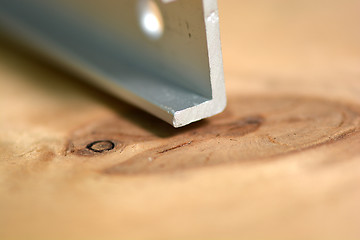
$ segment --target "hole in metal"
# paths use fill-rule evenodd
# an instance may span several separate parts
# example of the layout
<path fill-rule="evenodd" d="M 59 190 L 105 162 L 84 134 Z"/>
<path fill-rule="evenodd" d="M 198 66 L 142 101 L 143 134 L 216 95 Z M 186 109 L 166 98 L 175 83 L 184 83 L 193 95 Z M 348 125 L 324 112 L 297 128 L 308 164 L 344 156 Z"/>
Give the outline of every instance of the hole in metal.
<path fill-rule="evenodd" d="M 140 26 L 143 31 L 148 38 L 155 40 L 159 39 L 163 35 L 164 29 L 164 23 L 162 15 L 160 9 L 157 4 L 154 0 L 139 0 L 138 5 L 138 13 Z"/>

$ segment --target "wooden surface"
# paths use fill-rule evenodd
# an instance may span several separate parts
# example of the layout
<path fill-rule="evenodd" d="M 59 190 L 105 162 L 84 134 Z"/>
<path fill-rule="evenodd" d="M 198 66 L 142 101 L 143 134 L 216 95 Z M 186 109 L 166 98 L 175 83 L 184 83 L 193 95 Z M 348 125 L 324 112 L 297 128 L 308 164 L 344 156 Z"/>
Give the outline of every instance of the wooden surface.
<path fill-rule="evenodd" d="M 145 113 L 82 83 L 80 78 L 48 64 L 8 42 L 0 40 L 0 239 L 342 239 L 360 239 L 360 20 L 358 0 L 269 0 L 251 1 L 221 0 L 220 5 L 224 58 L 229 104 L 224 114 L 177 130 Z"/>

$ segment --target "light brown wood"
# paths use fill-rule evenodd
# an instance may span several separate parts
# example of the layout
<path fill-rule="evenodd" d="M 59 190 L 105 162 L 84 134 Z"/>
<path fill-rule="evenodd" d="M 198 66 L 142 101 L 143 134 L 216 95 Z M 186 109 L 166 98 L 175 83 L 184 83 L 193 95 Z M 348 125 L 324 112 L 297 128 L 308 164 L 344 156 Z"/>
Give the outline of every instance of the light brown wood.
<path fill-rule="evenodd" d="M 225 0 L 220 2 L 225 70 L 229 99 L 228 108 L 223 114 L 181 129 L 175 129 L 155 118 L 82 82 L 80 78 L 51 65 L 5 40 L 0 41 L 0 239 L 342 239 L 360 239 L 360 30 L 359 1 L 319 0 L 292 1 L 278 0 L 244 1 Z"/>

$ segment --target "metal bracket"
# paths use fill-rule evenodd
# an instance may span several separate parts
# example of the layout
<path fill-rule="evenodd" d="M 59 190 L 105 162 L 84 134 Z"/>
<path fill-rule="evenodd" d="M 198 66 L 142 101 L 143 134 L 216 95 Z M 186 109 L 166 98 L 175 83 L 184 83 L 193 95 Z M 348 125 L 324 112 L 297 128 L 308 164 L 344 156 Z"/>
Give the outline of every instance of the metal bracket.
<path fill-rule="evenodd" d="M 217 0 L 90 0 L 0 0 L 0 25 L 19 38 L 24 39 L 31 46 L 36 48 L 61 63 L 84 75 L 90 81 L 116 95 L 170 123 L 175 127 L 180 127 L 201 119 L 220 113 L 225 108 L 226 102 L 219 27 Z"/>

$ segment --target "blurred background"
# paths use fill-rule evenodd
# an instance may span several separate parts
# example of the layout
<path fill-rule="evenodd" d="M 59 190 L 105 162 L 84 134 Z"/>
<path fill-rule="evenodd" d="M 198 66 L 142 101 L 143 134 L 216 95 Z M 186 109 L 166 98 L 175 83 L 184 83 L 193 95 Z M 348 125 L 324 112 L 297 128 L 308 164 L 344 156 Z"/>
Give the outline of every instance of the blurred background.
<path fill-rule="evenodd" d="M 219 2 L 220 8 L 225 72 L 229 81 L 236 78 L 240 81 L 245 81 L 250 86 L 263 89 L 267 85 L 266 91 L 271 94 L 271 89 L 283 90 L 288 93 L 317 94 L 336 97 L 355 98 L 359 100 L 358 96 L 347 96 L 337 86 L 336 82 L 341 82 L 346 89 L 359 88 L 360 62 L 360 31 L 359 27 L 360 17 L 358 13 L 360 2 L 355 0 L 340 1 L 336 0 L 325 0 L 283 1 L 279 0 L 263 1 L 239 1 L 225 0 Z M 281 82 L 281 86 L 274 86 L 277 82 Z"/>

